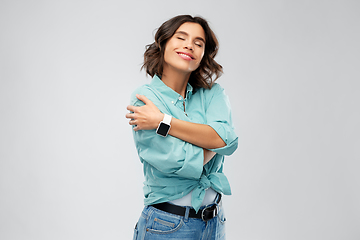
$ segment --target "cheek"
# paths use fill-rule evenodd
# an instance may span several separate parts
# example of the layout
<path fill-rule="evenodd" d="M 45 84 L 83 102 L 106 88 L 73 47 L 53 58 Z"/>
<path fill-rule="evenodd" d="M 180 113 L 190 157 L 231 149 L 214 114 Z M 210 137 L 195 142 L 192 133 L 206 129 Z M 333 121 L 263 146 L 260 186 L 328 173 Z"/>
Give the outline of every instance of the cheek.
<path fill-rule="evenodd" d="M 171 47 L 171 43 L 169 40 L 164 47 L 164 51 L 163 56 L 165 62 L 167 62 L 169 59 L 170 50 L 169 50 Z"/>
<path fill-rule="evenodd" d="M 201 58 L 200 63 L 201 61 L 202 60 L 204 55 L 204 51 L 202 51 L 201 54 Z"/>
<path fill-rule="evenodd" d="M 200 56 L 196 62 L 197 65 L 199 66 L 200 65 L 204 55 L 204 52 L 200 53 L 199 56 Z"/>
<path fill-rule="evenodd" d="M 170 52 L 165 49 L 164 53 L 163 57 L 164 55 L 164 62 L 168 63 L 169 61 L 170 59 L 171 61 L 171 55 L 168 53 Z"/>

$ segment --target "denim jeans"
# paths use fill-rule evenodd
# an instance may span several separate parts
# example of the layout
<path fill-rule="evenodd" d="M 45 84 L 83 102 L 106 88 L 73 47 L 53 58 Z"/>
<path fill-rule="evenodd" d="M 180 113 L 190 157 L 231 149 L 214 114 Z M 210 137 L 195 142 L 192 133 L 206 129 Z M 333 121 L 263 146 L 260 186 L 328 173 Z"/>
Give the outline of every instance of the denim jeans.
<path fill-rule="evenodd" d="M 134 230 L 134 240 L 186 240 L 225 240 L 225 220 L 223 208 L 221 207 L 218 215 L 210 220 L 206 222 L 201 219 L 193 218 L 188 218 L 188 210 L 184 217 L 159 210 L 151 206 L 145 206 L 138 221 Z"/>

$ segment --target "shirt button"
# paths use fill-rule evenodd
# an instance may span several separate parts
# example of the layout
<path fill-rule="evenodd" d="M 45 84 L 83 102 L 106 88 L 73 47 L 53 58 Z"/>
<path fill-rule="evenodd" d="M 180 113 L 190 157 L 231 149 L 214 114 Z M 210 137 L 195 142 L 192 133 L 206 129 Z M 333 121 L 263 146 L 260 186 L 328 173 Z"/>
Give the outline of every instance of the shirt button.
<path fill-rule="evenodd" d="M 172 104 L 174 104 L 174 101 L 171 101 Z"/>
<path fill-rule="evenodd" d="M 182 100 L 182 97 L 179 97 L 179 100 Z"/>

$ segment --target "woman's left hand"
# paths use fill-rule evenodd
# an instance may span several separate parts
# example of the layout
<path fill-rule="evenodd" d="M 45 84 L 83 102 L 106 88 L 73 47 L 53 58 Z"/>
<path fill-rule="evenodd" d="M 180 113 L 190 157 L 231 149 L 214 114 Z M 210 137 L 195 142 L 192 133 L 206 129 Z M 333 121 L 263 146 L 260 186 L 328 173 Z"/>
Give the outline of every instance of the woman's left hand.
<path fill-rule="evenodd" d="M 147 130 L 156 129 L 161 121 L 163 120 L 164 114 L 160 112 L 160 111 L 153 102 L 143 95 L 136 94 L 136 97 L 140 100 L 146 104 L 143 106 L 138 107 L 130 105 L 126 109 L 134 113 L 130 113 L 126 114 L 126 118 L 130 119 L 129 124 L 132 125 L 136 125 L 133 129 L 134 131 L 143 130 Z"/>

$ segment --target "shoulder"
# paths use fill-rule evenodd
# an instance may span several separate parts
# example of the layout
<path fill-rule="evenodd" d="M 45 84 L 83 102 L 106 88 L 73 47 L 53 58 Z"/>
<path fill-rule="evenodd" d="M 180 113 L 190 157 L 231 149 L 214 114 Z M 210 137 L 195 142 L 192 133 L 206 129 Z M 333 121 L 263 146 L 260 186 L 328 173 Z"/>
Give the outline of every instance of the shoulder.
<path fill-rule="evenodd" d="M 203 89 L 205 88 L 199 89 L 201 93 L 205 108 L 207 109 L 211 106 L 213 108 L 217 108 L 215 109 L 221 108 L 225 109 L 229 107 L 229 99 L 224 89 L 220 84 L 216 83 L 214 83 L 211 89 Z"/>
<path fill-rule="evenodd" d="M 163 98 L 162 94 L 158 91 L 158 89 L 150 84 L 146 84 L 139 87 L 131 94 L 130 105 L 137 106 L 142 106 L 146 104 L 140 100 L 136 97 L 136 94 L 143 95 L 148 98 L 151 102 L 157 106 L 159 110 L 163 112 L 167 109 L 167 105 Z"/>
<path fill-rule="evenodd" d="M 135 105 L 139 103 L 137 102 L 141 102 L 141 101 L 137 99 L 136 94 L 138 94 L 146 96 L 148 99 L 153 100 L 156 98 L 154 91 L 150 86 L 150 84 L 145 84 L 135 89 L 132 93 L 130 99 L 130 103 L 131 105 Z"/>
<path fill-rule="evenodd" d="M 211 92 L 219 92 L 220 90 L 220 92 L 224 91 L 224 88 L 222 87 L 221 86 L 219 83 L 214 83 L 212 87 L 210 87 L 212 88 L 208 90 Z"/>
<path fill-rule="evenodd" d="M 198 88 L 196 91 L 202 92 L 203 94 L 208 95 L 212 95 L 216 93 L 224 91 L 224 87 L 223 89 L 219 83 L 214 83 L 212 87 L 208 89 L 202 88 Z"/>
<path fill-rule="evenodd" d="M 197 89 L 198 92 L 202 92 L 201 93 L 205 98 L 205 99 L 209 101 L 210 100 L 215 96 L 219 97 L 223 95 L 225 95 L 224 90 L 224 89 L 220 84 L 216 83 L 214 83 L 212 87 L 209 89 L 201 88 Z"/>

